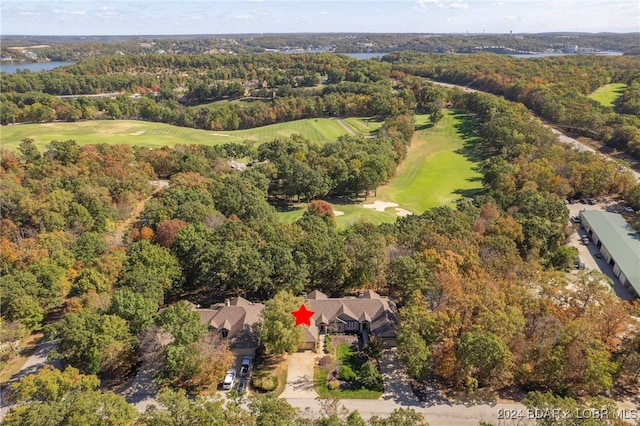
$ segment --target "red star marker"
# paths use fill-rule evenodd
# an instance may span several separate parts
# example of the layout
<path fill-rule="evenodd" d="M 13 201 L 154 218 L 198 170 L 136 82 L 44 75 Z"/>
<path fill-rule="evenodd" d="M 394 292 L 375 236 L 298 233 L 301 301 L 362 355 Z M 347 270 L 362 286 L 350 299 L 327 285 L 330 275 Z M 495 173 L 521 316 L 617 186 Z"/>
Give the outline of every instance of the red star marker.
<path fill-rule="evenodd" d="M 296 319 L 295 327 L 296 326 L 303 324 L 310 326 L 311 324 L 310 320 L 313 315 L 315 312 L 307 310 L 304 304 L 303 303 L 299 309 L 299 310 L 291 312 L 292 314 Z"/>

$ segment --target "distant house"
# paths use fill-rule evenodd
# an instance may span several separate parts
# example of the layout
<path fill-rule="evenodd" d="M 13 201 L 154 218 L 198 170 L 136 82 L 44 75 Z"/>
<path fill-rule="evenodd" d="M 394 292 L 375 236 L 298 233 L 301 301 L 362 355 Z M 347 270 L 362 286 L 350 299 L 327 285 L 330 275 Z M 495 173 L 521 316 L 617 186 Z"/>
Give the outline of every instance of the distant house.
<path fill-rule="evenodd" d="M 321 292 L 316 290 L 306 295 L 305 306 L 314 313 L 311 319 L 311 326 L 304 328 L 304 340 L 299 350 L 315 350 L 325 334 L 360 334 L 366 339 L 371 335 L 380 336 L 388 347 L 396 345 L 396 336 L 397 310 L 393 302 L 373 291 L 365 291 L 357 297 L 330 298 Z M 207 309 L 202 309 L 191 303 L 192 309 L 199 313 L 202 322 L 208 326 L 210 333 L 214 333 L 224 339 L 229 339 L 231 348 L 236 349 L 255 349 L 260 342 L 252 327 L 260 320 L 260 313 L 265 305 L 261 303 L 252 303 L 241 297 L 237 297 L 224 302 L 212 305 Z"/>
<path fill-rule="evenodd" d="M 241 297 L 226 300 L 225 302 L 212 305 L 207 309 L 201 309 L 195 305 L 191 304 L 192 307 L 200 316 L 202 323 L 208 326 L 209 332 L 215 334 L 221 338 L 229 340 L 231 348 L 236 349 L 244 348 L 249 349 L 253 349 L 257 348 L 259 342 L 257 334 L 253 331 L 253 325 L 258 322 L 260 313 L 265 306 L 261 303 L 253 303 Z"/>
<path fill-rule="evenodd" d="M 315 349 L 320 338 L 324 338 L 324 334 L 343 333 L 361 334 L 365 336 L 374 335 L 381 337 L 387 346 L 396 346 L 396 335 L 395 326 L 397 322 L 397 310 L 393 302 L 371 290 L 365 291 L 357 297 L 330 298 L 317 290 L 307 294 L 305 304 L 308 310 L 314 311 L 311 322 L 311 326 L 306 328 L 302 349 Z"/>

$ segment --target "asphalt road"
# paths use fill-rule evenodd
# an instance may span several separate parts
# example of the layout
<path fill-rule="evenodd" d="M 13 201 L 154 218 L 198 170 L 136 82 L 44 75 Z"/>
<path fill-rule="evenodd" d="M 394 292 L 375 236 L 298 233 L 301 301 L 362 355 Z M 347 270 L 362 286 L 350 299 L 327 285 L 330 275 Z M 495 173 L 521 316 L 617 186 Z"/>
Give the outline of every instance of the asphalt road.
<path fill-rule="evenodd" d="M 423 415 L 430 426 L 453 426 L 478 425 L 481 420 L 492 424 L 509 425 L 527 425 L 527 408 L 521 404 L 503 404 L 487 405 L 489 404 L 467 406 L 462 404 L 451 405 L 445 404 L 440 404 L 428 406 L 411 402 L 404 404 L 396 400 L 386 400 L 382 399 L 372 400 L 350 400 L 342 399 L 339 404 L 350 411 L 357 410 L 364 419 L 368 419 L 374 416 L 386 417 L 394 410 L 400 408 L 410 408 Z M 319 417 L 322 413 L 320 399 L 289 399 L 288 402 L 294 407 L 299 409 L 305 416 L 313 419 Z M 523 417 L 507 421 L 499 418 L 505 413 L 515 413 L 523 413 Z"/>

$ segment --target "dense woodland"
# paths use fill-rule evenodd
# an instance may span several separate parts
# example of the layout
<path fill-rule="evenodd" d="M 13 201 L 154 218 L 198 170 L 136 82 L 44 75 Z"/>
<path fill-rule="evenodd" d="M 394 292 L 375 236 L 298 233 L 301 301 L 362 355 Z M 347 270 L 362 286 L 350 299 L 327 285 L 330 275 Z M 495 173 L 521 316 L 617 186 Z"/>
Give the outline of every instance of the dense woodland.
<path fill-rule="evenodd" d="M 0 82 L 3 88 L 0 123 L 63 121 L 134 118 L 211 130 L 234 130 L 305 118 L 340 116 L 393 116 L 415 110 L 436 111 L 444 105 L 440 100 L 416 89 L 425 82 L 413 80 L 409 76 L 418 76 L 478 88 L 524 104 L 546 121 L 566 127 L 573 132 L 597 139 L 614 148 L 640 157 L 640 62 L 634 57 L 571 56 L 533 59 L 519 59 L 493 54 L 471 55 L 441 55 L 402 52 L 386 55 L 382 61 L 370 60 L 364 61 L 333 54 L 285 54 L 192 56 L 177 55 L 113 56 L 87 59 L 76 65 L 48 72 L 1 75 Z M 612 81 L 628 85 L 613 109 L 603 106 L 586 96 L 597 88 Z M 78 96 L 114 92 L 120 96 L 92 98 Z M 142 99 L 134 99 L 131 94 L 143 94 Z"/>
<path fill-rule="evenodd" d="M 573 56 L 519 60 L 497 55 L 469 56 L 439 55 L 425 55 L 408 52 L 386 55 L 383 60 L 388 61 L 397 69 L 407 73 L 471 87 L 503 96 L 509 100 L 521 102 L 542 118 L 552 123 L 569 126 L 576 133 L 596 138 L 613 147 L 627 152 L 640 159 L 640 62 L 634 57 L 611 58 L 587 56 Z M 612 82 L 623 83 L 628 86 L 614 108 L 605 107 L 587 97 L 589 93 L 601 86 Z"/>
<path fill-rule="evenodd" d="M 260 117 L 249 107 L 185 105 L 215 99 L 214 91 L 248 79 L 266 82 L 267 90 L 294 92 L 257 103 L 268 112 L 284 111 L 269 120 L 293 119 L 305 114 L 291 105 L 323 104 L 332 96 L 343 111 L 317 110 L 316 114 L 378 114 L 386 123 L 374 138 L 348 136 L 317 146 L 299 136 L 252 145 L 190 146 L 157 149 L 99 144 L 79 146 L 72 140 L 52 141 L 42 153 L 31 140 L 23 140 L 17 152 L 2 151 L 0 174 L 0 297 L 2 301 L 3 343 L 41 329 L 58 344 L 53 356 L 90 377 L 73 382 L 90 402 L 103 404 L 93 374 L 107 381 L 130 374 L 153 345 L 153 336 L 164 333 L 170 342 L 161 353 L 164 367 L 156 379 L 161 386 L 203 392 L 218 384 L 229 352 L 222 342 L 208 342 L 198 316 L 181 299 L 205 305 L 238 294 L 253 300 L 267 300 L 283 289 L 293 295 L 316 289 L 336 297 L 369 288 L 391 297 L 400 304 L 399 353 L 413 379 L 437 378 L 447 388 L 463 390 L 517 388 L 578 397 L 603 394 L 614 388 L 637 387 L 640 373 L 640 335 L 632 315 L 638 315 L 637 305 L 620 300 L 610 289 L 606 277 L 590 271 L 571 284 L 564 272 L 574 263 L 575 251 L 564 244 L 570 232 L 565 198 L 620 195 L 640 204 L 640 187 L 631 174 L 614 163 L 555 143 L 554 135 L 524 106 L 493 95 L 435 88 L 421 77 L 446 76 L 450 57 L 389 56 L 384 63 L 323 54 L 220 57 L 152 56 L 90 59 L 63 70 L 34 74 L 1 75 L 3 122 L 24 121 L 28 111 L 38 110 L 74 112 L 73 119 L 122 114 L 164 121 L 164 114 L 232 114 Z M 484 186 L 481 194 L 452 208 L 446 205 L 381 226 L 361 222 L 345 230 L 337 229 L 331 208 L 322 197 L 363 197 L 389 179 L 405 155 L 414 131 L 412 113 L 428 112 L 435 123 L 446 104 L 473 115 L 472 130 Z M 538 76 L 553 94 L 562 70 L 581 98 L 597 84 L 582 76 L 578 87 L 570 77 L 580 70 L 601 83 L 620 80 L 634 86 L 633 59 L 584 59 L 554 59 L 555 74 Z M 537 62 L 475 55 L 485 75 L 506 75 L 510 65 L 523 82 L 543 68 Z M 43 92 L 77 81 L 76 93 L 148 89 L 152 94 L 136 102 L 126 95 L 114 99 L 62 99 Z M 294 224 L 279 223 L 274 205 L 295 200 L 309 201 L 310 209 Z M 186 401 L 183 394 L 165 390 L 161 397 L 199 413 L 211 410 L 229 420 L 233 407 L 210 409 L 205 401 Z M 15 425 L 58 405 L 74 387 L 50 396 L 50 404 L 28 404 L 14 415 Z M 41 398 L 33 386 L 19 385 L 16 400 L 28 402 Z M 144 205 L 139 222 L 126 231 L 121 224 L 138 205 Z M 170 414 L 151 411 L 142 417 L 143 424 L 159 424 Z M 229 168 L 228 160 L 242 158 L 256 165 L 242 172 Z M 635 116 L 602 110 L 589 103 L 593 111 L 635 123 Z M 303 80 L 312 74 L 325 83 L 306 91 Z M 206 118 L 209 128 L 228 128 L 226 119 Z M 461 83 L 471 71 L 462 57 L 459 68 Z M 161 191 L 150 184 L 159 177 L 170 181 Z M 255 407 L 278 402 L 257 399 Z M 60 320 L 47 324 L 53 313 L 60 313 Z"/>
<path fill-rule="evenodd" d="M 476 53 L 480 51 L 491 51 L 498 53 L 561 51 L 577 46 L 588 49 L 623 52 L 628 55 L 639 55 L 639 33 L 618 34 L 614 33 L 565 33 L 511 34 L 344 34 L 250 34 L 187 36 L 96 36 L 92 37 L 54 36 L 2 36 L 1 57 L 29 61 L 34 59 L 25 56 L 23 51 L 13 47 L 40 46 L 31 50 L 38 55 L 38 60 L 73 61 L 88 57 L 117 54 L 118 53 L 144 55 L 161 51 L 176 54 L 262 53 L 275 50 L 288 51 L 328 51 L 338 53 L 378 52 L 383 53 L 404 50 L 438 53 Z"/>

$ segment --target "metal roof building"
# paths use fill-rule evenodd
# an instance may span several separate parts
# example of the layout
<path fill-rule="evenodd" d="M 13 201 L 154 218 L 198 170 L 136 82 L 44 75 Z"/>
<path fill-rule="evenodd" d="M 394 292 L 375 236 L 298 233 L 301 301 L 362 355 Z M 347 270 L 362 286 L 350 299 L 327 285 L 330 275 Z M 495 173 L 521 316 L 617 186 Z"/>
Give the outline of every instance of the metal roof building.
<path fill-rule="evenodd" d="M 613 271 L 623 285 L 634 292 L 637 298 L 640 294 L 640 236 L 620 214 L 594 210 L 580 211 L 583 225 L 595 244 L 599 247 L 603 258 L 613 267 Z"/>

